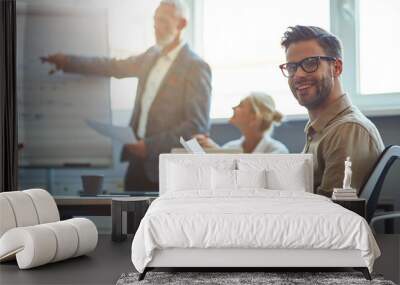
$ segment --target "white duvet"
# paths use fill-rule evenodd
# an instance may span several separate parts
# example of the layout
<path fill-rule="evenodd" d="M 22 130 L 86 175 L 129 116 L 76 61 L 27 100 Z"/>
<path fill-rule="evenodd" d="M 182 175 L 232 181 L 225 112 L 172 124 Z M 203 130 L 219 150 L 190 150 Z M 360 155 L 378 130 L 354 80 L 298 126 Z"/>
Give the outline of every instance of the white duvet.
<path fill-rule="evenodd" d="M 366 221 L 358 215 L 332 202 L 327 198 L 322 196 L 304 192 L 248 189 L 248 191 L 240 191 L 221 193 L 216 198 L 215 194 L 208 196 L 204 194 L 200 197 L 196 191 L 166 194 L 153 202 L 141 222 L 132 244 L 132 261 L 136 269 L 141 273 L 152 258 L 155 249 L 176 248 L 237 248 L 310 249 L 359 249 L 367 267 L 372 271 L 374 260 L 380 255 L 380 251 Z"/>

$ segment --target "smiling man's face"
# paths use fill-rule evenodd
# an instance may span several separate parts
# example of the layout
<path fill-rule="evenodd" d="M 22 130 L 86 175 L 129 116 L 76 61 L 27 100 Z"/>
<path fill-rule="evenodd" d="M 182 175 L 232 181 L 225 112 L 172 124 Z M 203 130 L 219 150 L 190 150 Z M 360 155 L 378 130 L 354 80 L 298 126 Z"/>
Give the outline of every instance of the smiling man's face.
<path fill-rule="evenodd" d="M 334 69 L 331 61 L 320 60 L 318 69 L 315 72 L 307 73 L 299 66 L 295 74 L 288 79 L 289 86 L 294 96 L 300 104 L 310 110 L 314 109 L 321 105 L 329 96 L 332 90 L 334 83 Z M 309 40 L 292 43 L 288 48 L 286 54 L 287 62 L 299 62 L 306 58 L 316 56 L 327 56 L 322 47 L 314 40 Z"/>

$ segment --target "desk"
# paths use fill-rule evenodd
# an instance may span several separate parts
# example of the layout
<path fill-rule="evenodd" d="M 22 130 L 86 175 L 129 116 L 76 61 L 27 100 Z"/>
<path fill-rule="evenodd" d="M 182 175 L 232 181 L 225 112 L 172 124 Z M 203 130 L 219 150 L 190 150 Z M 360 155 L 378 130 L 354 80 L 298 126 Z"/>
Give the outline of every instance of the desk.
<path fill-rule="evenodd" d="M 75 216 L 111 216 L 111 203 L 112 197 L 91 197 L 69 196 L 54 196 L 55 201 L 57 205 L 60 215 L 60 219 L 63 220 L 71 218 Z"/>
<path fill-rule="evenodd" d="M 135 233 L 141 219 L 144 215 L 148 206 L 156 197 L 142 196 L 144 195 L 136 196 L 120 197 L 116 196 L 85 197 L 77 196 L 54 196 L 60 215 L 60 219 L 63 220 L 69 219 L 75 216 L 112 216 L 112 224 L 113 240 L 118 241 L 126 240 L 126 234 Z M 139 203 L 134 203 L 136 202 L 144 201 L 146 206 L 146 207 Z"/>
<path fill-rule="evenodd" d="M 59 211 L 61 220 L 63 220 L 77 216 L 111 216 L 111 202 L 113 198 L 123 198 L 127 197 L 140 198 L 156 198 L 158 193 L 149 195 L 142 195 L 146 192 L 142 192 L 136 196 L 134 192 L 126 192 L 129 194 L 120 193 L 123 195 L 113 195 L 91 196 L 53 196 Z"/>

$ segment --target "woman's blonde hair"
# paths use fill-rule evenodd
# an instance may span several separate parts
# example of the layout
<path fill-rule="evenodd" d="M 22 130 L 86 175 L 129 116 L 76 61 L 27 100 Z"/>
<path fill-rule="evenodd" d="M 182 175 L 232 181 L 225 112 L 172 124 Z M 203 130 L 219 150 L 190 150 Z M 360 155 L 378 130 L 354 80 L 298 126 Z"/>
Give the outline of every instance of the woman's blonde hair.
<path fill-rule="evenodd" d="M 266 93 L 260 92 L 253 92 L 243 100 L 248 100 L 251 104 L 253 110 L 258 117 L 261 118 L 261 131 L 265 132 L 270 130 L 273 125 L 280 124 L 283 118 L 283 114 L 275 109 L 275 103 L 272 97 Z"/>

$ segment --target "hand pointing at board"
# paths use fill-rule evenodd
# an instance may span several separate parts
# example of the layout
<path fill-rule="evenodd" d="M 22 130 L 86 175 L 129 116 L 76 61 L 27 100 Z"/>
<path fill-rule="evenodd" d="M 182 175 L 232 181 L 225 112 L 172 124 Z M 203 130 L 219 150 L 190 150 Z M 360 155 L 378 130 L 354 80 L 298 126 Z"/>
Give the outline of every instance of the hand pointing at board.
<path fill-rule="evenodd" d="M 62 70 L 68 62 L 69 61 L 68 56 L 65 55 L 61 53 L 55 53 L 57 54 L 53 54 L 46 56 L 40 57 L 41 62 L 44 63 L 49 63 L 55 66 L 55 70 L 53 67 L 49 72 L 50 75 L 54 73 L 58 70 Z"/>

